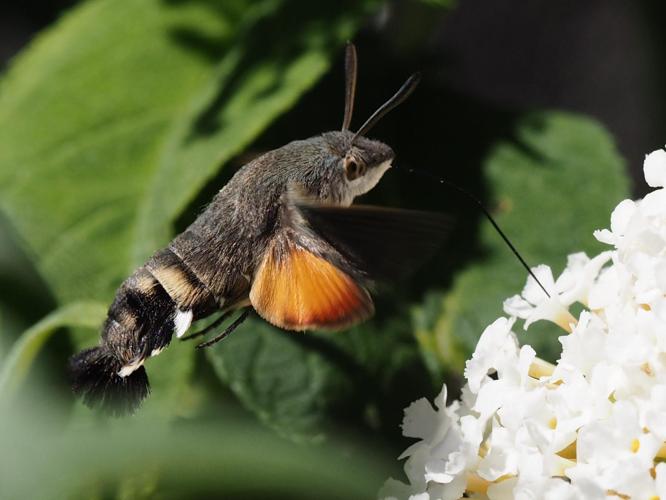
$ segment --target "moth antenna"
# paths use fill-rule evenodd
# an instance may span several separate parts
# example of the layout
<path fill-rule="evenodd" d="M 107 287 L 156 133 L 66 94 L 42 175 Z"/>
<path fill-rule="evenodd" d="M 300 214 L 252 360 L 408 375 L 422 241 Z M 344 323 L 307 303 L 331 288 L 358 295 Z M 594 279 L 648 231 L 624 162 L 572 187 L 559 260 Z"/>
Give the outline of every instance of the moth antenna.
<path fill-rule="evenodd" d="M 548 298 L 552 297 L 533 272 L 530 267 L 503 231 L 496 222 L 490 213 L 477 197 L 476 197 L 468 191 L 454 183 L 444 178 L 436 176 L 424 170 L 409 168 L 407 172 L 423 176 L 446 185 L 454 189 L 463 194 L 476 203 L 486 217 L 490 222 L 517 259 L 539 286 Z"/>
<path fill-rule="evenodd" d="M 345 54 L 345 107 L 342 127 L 342 131 L 348 130 L 351 123 L 355 98 L 358 65 L 357 58 L 357 52 L 354 44 L 350 42 L 347 42 Z"/>
<path fill-rule="evenodd" d="M 419 83 L 421 79 L 420 73 L 415 73 L 410 76 L 395 94 L 374 112 L 358 130 L 355 134 L 352 140 L 352 144 L 358 136 L 365 135 L 380 120 L 387 114 L 407 99 Z"/>

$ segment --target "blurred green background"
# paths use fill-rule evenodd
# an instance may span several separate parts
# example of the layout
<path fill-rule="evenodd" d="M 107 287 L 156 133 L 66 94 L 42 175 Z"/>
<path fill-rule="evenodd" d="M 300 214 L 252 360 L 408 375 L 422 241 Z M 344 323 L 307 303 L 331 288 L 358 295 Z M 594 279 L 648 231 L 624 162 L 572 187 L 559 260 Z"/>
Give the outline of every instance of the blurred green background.
<path fill-rule="evenodd" d="M 370 134 L 394 147 L 398 167 L 418 167 L 451 179 L 482 198 L 529 263 L 548 263 L 559 273 L 571 251 L 600 252 L 590 233 L 607 225 L 610 211 L 623 197 L 645 193 L 641 177 L 642 156 L 665 143 L 663 8 L 659 2 L 601 1 L 585 2 L 445 0 L 348 1 L 246 0 L 95 0 L 84 2 L 32 0 L 0 6 L 0 404 L 0 498 L 372 498 L 386 476 L 402 474 L 395 458 L 409 443 L 399 435 L 403 408 L 420 396 L 433 397 L 447 381 L 455 398 L 464 363 L 485 326 L 502 313 L 501 300 L 520 291 L 526 274 L 471 203 L 454 192 L 396 170 L 390 172 L 364 202 L 451 213 L 456 225 L 447 245 L 413 277 L 378 290 L 376 318 L 347 332 L 295 334 L 279 331 L 255 318 L 206 353 L 177 342 L 147 366 L 154 392 L 138 415 L 114 421 L 93 413 L 71 398 L 64 367 L 71 352 L 97 342 L 99 325 L 119 283 L 158 248 L 187 226 L 246 159 L 288 142 L 340 127 L 343 109 L 343 45 L 350 38 L 358 45 L 360 69 L 354 125 L 358 125 L 415 70 L 423 72 L 423 82 L 411 99 L 384 120 Z M 521 337 L 548 360 L 557 357 L 559 331 L 538 324 Z"/>

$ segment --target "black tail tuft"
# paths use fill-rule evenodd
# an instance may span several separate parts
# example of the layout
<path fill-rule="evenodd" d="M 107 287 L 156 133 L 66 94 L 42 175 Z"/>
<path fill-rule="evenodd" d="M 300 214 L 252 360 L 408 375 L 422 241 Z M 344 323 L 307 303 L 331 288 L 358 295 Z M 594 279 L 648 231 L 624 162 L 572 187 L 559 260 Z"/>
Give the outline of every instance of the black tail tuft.
<path fill-rule="evenodd" d="M 103 346 L 93 347 L 77 354 L 70 359 L 69 368 L 74 394 L 82 397 L 85 404 L 90 407 L 99 407 L 105 412 L 118 416 L 130 414 L 137 410 L 143 400 L 148 396 L 150 389 L 147 375 L 143 365 L 126 377 L 119 377 L 118 372 L 121 368 L 119 361 Z"/>

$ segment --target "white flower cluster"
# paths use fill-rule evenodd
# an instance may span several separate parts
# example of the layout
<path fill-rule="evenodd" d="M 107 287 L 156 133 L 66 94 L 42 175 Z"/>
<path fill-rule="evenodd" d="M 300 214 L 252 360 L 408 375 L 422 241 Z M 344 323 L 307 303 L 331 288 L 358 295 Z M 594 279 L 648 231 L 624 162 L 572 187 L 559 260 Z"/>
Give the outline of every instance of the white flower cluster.
<path fill-rule="evenodd" d="M 648 185 L 658 188 L 639 201 L 624 200 L 612 212 L 610 230 L 595 231 L 595 238 L 615 248 L 591 259 L 583 253 L 570 255 L 565 271 L 555 280 L 548 266 L 535 267 L 534 273 L 550 294 L 549 298 L 531 277 L 520 296 L 511 297 L 503 305 L 509 318 L 500 318 L 485 329 L 465 370 L 466 383 L 461 400 L 446 407 L 446 385 L 433 406 L 425 399 L 416 400 L 404 411 L 403 434 L 419 440 L 403 453 L 409 485 L 390 479 L 380 493 L 381 498 L 423 500 L 470 498 L 498 500 L 511 499 L 594 499 L 601 498 L 666 500 L 666 332 L 666 151 L 660 150 L 645 157 L 644 172 Z M 555 366 L 539 359 L 530 345 L 520 346 L 512 329 L 519 317 L 526 328 L 536 320 L 550 320 L 568 332 L 560 338 L 563 353 Z M 585 306 L 577 319 L 568 310 L 575 302 Z"/>

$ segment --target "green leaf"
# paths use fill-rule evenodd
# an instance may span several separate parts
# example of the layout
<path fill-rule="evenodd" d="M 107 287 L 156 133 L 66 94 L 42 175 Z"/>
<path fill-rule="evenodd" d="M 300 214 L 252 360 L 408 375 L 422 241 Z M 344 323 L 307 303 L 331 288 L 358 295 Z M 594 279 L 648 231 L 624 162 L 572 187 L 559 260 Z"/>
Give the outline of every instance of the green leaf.
<path fill-rule="evenodd" d="M 268 425 L 293 438 L 314 437 L 319 433 L 329 404 L 352 390 L 344 372 L 320 353 L 297 342 L 304 338 L 302 334 L 282 331 L 272 327 L 262 320 L 250 319 L 228 338 L 207 350 L 207 355 L 219 377 L 226 382 L 243 403 Z"/>
<path fill-rule="evenodd" d="M 219 377 L 226 382 L 239 399 L 266 424 L 292 439 L 319 439 L 326 436 L 335 416 L 337 425 L 343 416 L 351 423 L 376 430 L 384 429 L 389 433 L 397 432 L 403 409 L 413 398 L 415 392 L 428 392 L 422 381 L 429 381 L 405 319 L 407 315 L 404 311 L 388 322 L 373 321 L 344 332 L 315 332 L 297 333 L 280 330 L 259 319 L 250 319 L 229 337 L 205 352 Z M 412 384 L 405 384 L 405 380 L 414 380 Z"/>
<path fill-rule="evenodd" d="M 585 117 L 562 113 L 550 112 L 528 115 L 517 125 L 515 142 L 503 142 L 497 145 L 488 158 L 485 171 L 493 200 L 494 217 L 531 266 L 543 263 L 551 266 L 555 275 L 563 270 L 568 254 L 583 251 L 592 256 L 605 248 L 592 237 L 593 230 L 607 226 L 612 208 L 629 194 L 629 186 L 623 162 L 607 132 L 597 123 Z M 459 371 L 474 348 L 481 333 L 496 318 L 503 315 L 502 304 L 505 299 L 521 291 L 526 279 L 526 273 L 489 223 L 484 221 L 480 232 L 483 257 L 458 274 L 450 292 L 431 295 L 427 305 L 416 310 L 416 333 L 427 356 L 437 358 L 440 366 Z M 554 361 L 560 349 L 557 337 L 564 333 L 551 323 L 540 322 L 531 327 L 529 332 L 519 336 L 520 340 L 534 346 L 540 356 Z"/>
<path fill-rule="evenodd" d="M 91 302 L 83 302 L 68 305 L 56 310 L 23 333 L 13 346 L 7 356 L 3 361 L 2 368 L 0 372 L 0 400 L 7 401 L 21 385 L 41 348 L 55 331 L 64 327 L 76 327 L 97 328 L 105 318 L 106 309 L 102 304 Z"/>
<path fill-rule="evenodd" d="M 238 153 L 272 121 L 291 106 L 328 69 L 332 56 L 377 1 L 304 3 L 282 0 L 195 2 L 152 0 L 93 0 L 80 5 L 37 39 L 16 59 L 0 86 L 0 206 L 60 304 L 83 299 L 109 301 L 120 282 L 172 236 L 174 220 L 227 160 Z M 149 364 L 155 399 L 169 391 L 172 401 L 180 402 L 183 384 L 174 384 L 192 372 L 194 351 L 190 347 L 172 348 Z M 98 341 L 89 336 L 83 343 L 88 345 Z"/>

